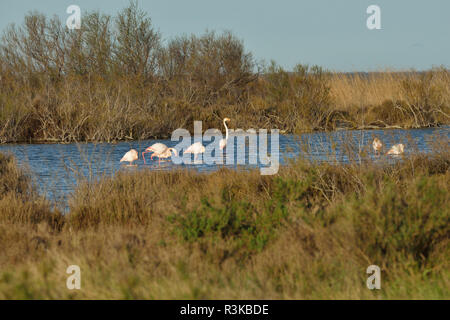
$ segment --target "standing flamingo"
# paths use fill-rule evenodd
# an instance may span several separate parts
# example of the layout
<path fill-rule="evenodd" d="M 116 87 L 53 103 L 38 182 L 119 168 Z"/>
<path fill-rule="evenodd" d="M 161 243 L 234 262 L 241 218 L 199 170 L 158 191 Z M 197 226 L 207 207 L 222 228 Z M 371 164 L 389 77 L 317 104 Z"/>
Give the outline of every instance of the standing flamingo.
<path fill-rule="evenodd" d="M 402 144 L 395 144 L 397 145 L 393 145 L 390 150 L 385 154 L 387 155 L 399 155 L 403 153 L 404 151 L 404 145 Z"/>
<path fill-rule="evenodd" d="M 152 160 L 154 156 L 157 156 L 159 161 L 158 160 L 158 164 L 160 164 L 160 159 L 163 158 L 167 158 L 171 156 L 171 152 L 172 152 L 176 155 L 178 154 L 177 153 L 176 149 L 167 147 L 165 144 L 160 143 L 156 143 L 150 146 L 151 147 L 146 148 L 144 152 L 142 152 L 142 156 L 144 160 L 144 164 L 146 164 L 144 154 L 146 153 L 153 152 L 152 156 L 151 154 L 151 158 Z"/>
<path fill-rule="evenodd" d="M 383 144 L 380 139 L 376 138 L 374 138 L 372 145 L 375 153 L 377 156 L 383 147 Z"/>
<path fill-rule="evenodd" d="M 177 156 L 178 154 L 176 149 L 172 148 L 167 148 L 167 150 L 166 151 L 162 153 L 157 155 L 159 159 L 159 162 L 162 157 L 163 159 L 168 158 L 172 156 L 172 152 Z"/>
<path fill-rule="evenodd" d="M 135 149 L 131 149 L 121 158 L 120 162 L 125 162 L 123 161 L 129 162 L 129 165 L 132 165 L 133 161 L 138 160 L 138 153 Z"/>
<path fill-rule="evenodd" d="M 196 160 L 198 155 L 198 154 L 203 153 L 205 152 L 205 148 L 202 144 L 201 142 L 196 142 L 187 148 L 184 152 L 185 153 L 190 153 L 194 154 L 194 160 Z"/>
<path fill-rule="evenodd" d="M 226 136 L 225 139 L 221 139 L 219 145 L 221 150 L 226 147 L 228 138 L 229 137 L 228 128 L 226 124 L 226 121 L 230 121 L 230 119 L 228 118 L 224 118 L 223 121 L 223 123 L 225 127 L 226 132 Z"/>

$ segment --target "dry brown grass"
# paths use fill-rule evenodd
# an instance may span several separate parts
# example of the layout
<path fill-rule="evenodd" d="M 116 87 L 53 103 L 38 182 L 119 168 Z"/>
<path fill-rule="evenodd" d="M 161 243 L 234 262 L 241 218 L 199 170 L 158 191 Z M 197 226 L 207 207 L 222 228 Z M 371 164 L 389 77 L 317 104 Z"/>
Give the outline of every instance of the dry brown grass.
<path fill-rule="evenodd" d="M 401 100 L 401 84 L 403 80 L 407 79 L 408 75 L 392 71 L 387 70 L 379 73 L 374 73 L 370 75 L 357 73 L 353 75 L 345 74 L 333 74 L 331 82 L 331 94 L 336 104 L 336 108 L 343 111 L 348 110 L 355 106 L 381 105 L 385 100 Z"/>
<path fill-rule="evenodd" d="M 365 165 L 312 165 L 300 160 L 282 168 L 278 176 L 262 176 L 256 171 L 238 172 L 224 169 L 207 175 L 184 171 L 124 173 L 92 184 L 85 183 L 79 186 L 70 205 L 70 213 L 61 217 L 49 207 L 36 206 L 40 199 L 37 195 L 27 198 L 16 195 L 23 207 L 11 200 L 11 193 L 2 194 L 0 201 L 0 270 L 0 297 L 26 299 L 46 298 L 193 299 L 251 298 L 258 299 L 351 299 L 406 298 L 445 299 L 449 297 L 448 266 L 450 160 L 445 148 L 432 157 L 416 157 L 393 166 Z M 382 267 L 382 289 L 375 292 L 365 287 L 365 270 L 370 263 Z M 82 274 L 82 289 L 74 292 L 66 288 L 66 268 L 73 264 L 80 265 Z M 10 168 L 0 179 L 5 182 L 17 173 L 14 166 L 6 164 Z"/>
<path fill-rule="evenodd" d="M 449 122 L 450 114 L 450 74 L 447 70 L 437 68 L 426 72 L 395 72 L 389 70 L 367 74 L 333 74 L 331 82 L 331 94 L 337 110 L 351 116 L 343 120 L 352 120 L 354 126 L 365 127 L 415 127 L 430 126 Z"/>

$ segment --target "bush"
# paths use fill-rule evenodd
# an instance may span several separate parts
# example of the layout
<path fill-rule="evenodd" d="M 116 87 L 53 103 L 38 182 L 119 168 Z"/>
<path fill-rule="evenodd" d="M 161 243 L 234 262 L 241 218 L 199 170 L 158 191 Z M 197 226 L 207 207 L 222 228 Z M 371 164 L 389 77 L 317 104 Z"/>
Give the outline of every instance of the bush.
<path fill-rule="evenodd" d="M 441 249 L 443 243 L 447 241 L 450 235 L 449 222 L 450 217 L 448 209 L 449 205 L 449 191 L 447 182 L 448 176 L 438 177 L 420 177 L 407 182 L 405 187 L 388 181 L 381 190 L 370 186 L 363 196 L 346 201 L 341 206 L 337 207 L 335 215 L 344 215 L 349 217 L 352 221 L 358 247 L 362 249 L 363 253 L 374 261 L 385 266 L 391 266 L 406 260 L 413 260 L 420 266 L 429 267 L 437 262 L 429 259 L 437 249 Z"/>
<path fill-rule="evenodd" d="M 264 211 L 259 212 L 247 202 L 227 202 L 220 206 L 214 206 L 203 198 L 201 206 L 198 210 L 193 210 L 185 215 L 173 215 L 168 217 L 169 221 L 175 225 L 174 232 L 178 233 L 185 241 L 193 242 L 197 242 L 204 238 L 210 241 L 224 240 L 233 242 L 232 251 L 238 250 L 243 247 L 250 252 L 263 250 L 269 241 L 275 237 L 278 227 L 282 225 L 287 217 L 287 212 L 285 207 L 281 204 L 274 206 L 269 204 Z"/>
<path fill-rule="evenodd" d="M 329 73 L 325 72 L 321 67 L 317 66 L 310 67 L 303 65 L 297 65 L 292 73 L 287 72 L 273 62 L 266 72 L 265 78 L 267 85 L 267 95 L 270 103 L 275 105 L 275 111 L 282 112 L 281 116 L 286 122 L 281 124 L 290 131 L 297 132 L 304 130 L 327 129 L 332 127 L 329 118 L 332 113 L 330 92 Z"/>

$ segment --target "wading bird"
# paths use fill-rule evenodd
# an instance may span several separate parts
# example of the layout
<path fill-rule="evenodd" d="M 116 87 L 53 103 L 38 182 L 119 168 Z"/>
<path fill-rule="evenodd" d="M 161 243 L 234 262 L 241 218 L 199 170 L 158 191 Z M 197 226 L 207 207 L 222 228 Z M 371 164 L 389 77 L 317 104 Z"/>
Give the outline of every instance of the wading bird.
<path fill-rule="evenodd" d="M 221 139 L 219 145 L 221 150 L 225 148 L 226 147 L 229 134 L 228 132 L 228 128 L 226 124 L 226 121 L 230 121 L 230 119 L 228 118 L 224 118 L 223 121 L 224 126 L 226 131 L 226 135 L 225 139 Z"/>
<path fill-rule="evenodd" d="M 166 151 L 162 153 L 157 155 L 159 160 L 159 164 L 161 158 L 164 159 L 168 158 L 172 156 L 172 152 L 177 156 L 178 154 L 176 149 L 172 148 L 167 148 L 167 150 Z"/>
<path fill-rule="evenodd" d="M 387 155 L 399 155 L 403 153 L 404 151 L 404 145 L 402 144 L 395 144 L 397 145 L 393 145 L 390 150 L 385 154 Z"/>
<path fill-rule="evenodd" d="M 187 148 L 184 152 L 185 153 L 190 153 L 194 154 L 194 160 L 197 160 L 198 154 L 203 153 L 205 152 L 205 148 L 202 144 L 201 142 L 196 142 Z"/>
<path fill-rule="evenodd" d="M 138 152 L 134 149 L 132 149 L 126 153 L 125 154 L 121 159 L 120 162 L 129 162 L 129 165 L 132 165 L 133 161 L 138 160 Z"/>
<path fill-rule="evenodd" d="M 372 144 L 375 154 L 378 155 L 383 147 L 383 144 L 380 139 L 376 138 L 375 137 Z"/>
<path fill-rule="evenodd" d="M 170 158 L 172 151 L 177 157 L 177 153 L 176 149 L 167 147 L 165 144 L 160 143 L 156 143 L 151 146 L 147 148 L 143 153 L 142 151 L 142 156 L 144 160 L 144 164 L 146 164 L 144 154 L 147 153 L 153 152 L 151 156 L 152 161 L 155 155 L 156 156 L 158 157 L 158 164 L 160 164 L 161 157 L 162 158 Z"/>

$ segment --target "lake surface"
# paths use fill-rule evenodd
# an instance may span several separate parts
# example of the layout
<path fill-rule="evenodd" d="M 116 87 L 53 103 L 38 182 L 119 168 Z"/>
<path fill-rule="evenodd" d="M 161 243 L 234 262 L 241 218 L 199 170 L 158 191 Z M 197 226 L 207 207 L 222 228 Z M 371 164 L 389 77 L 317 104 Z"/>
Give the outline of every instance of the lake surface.
<path fill-rule="evenodd" d="M 305 134 L 300 136 L 286 135 L 279 135 L 279 150 L 271 150 L 270 135 L 268 137 L 268 156 L 260 156 L 257 149 L 249 151 L 249 147 L 238 146 L 235 138 L 233 155 L 245 160 L 245 164 L 207 164 L 203 163 L 179 164 L 170 161 L 166 161 L 158 165 L 158 161 L 150 161 L 150 154 L 146 154 L 147 166 L 142 162 L 141 152 L 154 143 L 161 142 L 170 147 L 176 147 L 181 141 L 161 140 L 150 140 L 114 143 L 42 144 L 16 144 L 0 145 L 0 152 L 14 154 L 20 165 L 29 169 L 32 173 L 41 193 L 50 199 L 65 202 L 70 194 L 76 187 L 77 178 L 95 179 L 104 176 L 113 175 L 120 170 L 172 170 L 180 168 L 188 168 L 202 172 L 209 172 L 225 166 L 230 168 L 241 169 L 264 167 L 260 160 L 279 156 L 280 166 L 284 165 L 288 159 L 296 158 L 302 156 L 313 161 L 330 161 L 336 163 L 345 163 L 351 161 L 365 161 L 370 158 L 381 163 L 388 161 L 397 161 L 392 157 L 375 157 L 371 151 L 371 143 L 374 137 L 380 138 L 386 146 L 386 151 L 392 144 L 403 143 L 406 147 L 405 154 L 430 152 L 432 143 L 438 135 L 450 138 L 450 127 L 446 126 L 441 128 L 375 130 L 337 131 L 329 133 L 322 132 Z M 129 167 L 118 161 L 131 147 L 139 151 L 139 160 L 135 162 L 136 167 Z M 257 163 L 249 164 L 249 157 L 257 158 Z M 206 147 L 211 141 L 204 141 Z"/>

